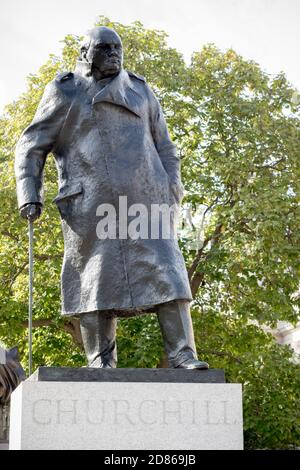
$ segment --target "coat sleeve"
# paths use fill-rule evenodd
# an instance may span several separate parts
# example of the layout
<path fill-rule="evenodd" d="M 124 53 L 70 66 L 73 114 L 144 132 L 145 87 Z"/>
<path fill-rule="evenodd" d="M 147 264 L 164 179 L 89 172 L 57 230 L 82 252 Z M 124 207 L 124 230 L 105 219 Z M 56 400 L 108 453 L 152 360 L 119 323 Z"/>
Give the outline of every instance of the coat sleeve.
<path fill-rule="evenodd" d="M 182 188 L 180 172 L 180 159 L 177 155 L 176 147 L 172 142 L 170 138 L 167 126 L 162 109 L 157 99 L 152 91 L 148 88 L 150 95 L 150 104 L 151 126 L 152 137 L 163 165 L 168 175 L 171 184 Z"/>
<path fill-rule="evenodd" d="M 47 85 L 32 122 L 25 130 L 21 136 L 16 148 L 15 163 L 15 171 L 17 190 L 18 207 L 20 208 L 29 203 L 36 203 L 43 204 L 43 171 L 47 155 L 54 147 L 58 136 L 65 120 L 68 108 L 68 101 L 63 93 L 57 80 L 55 80 Z"/>

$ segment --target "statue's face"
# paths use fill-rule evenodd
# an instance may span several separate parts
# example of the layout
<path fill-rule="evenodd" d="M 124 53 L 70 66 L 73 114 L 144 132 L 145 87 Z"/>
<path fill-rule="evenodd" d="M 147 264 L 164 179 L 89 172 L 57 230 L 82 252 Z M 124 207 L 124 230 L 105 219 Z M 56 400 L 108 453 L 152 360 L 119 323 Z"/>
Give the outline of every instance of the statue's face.
<path fill-rule="evenodd" d="M 120 38 L 114 31 L 107 28 L 96 28 L 90 32 L 90 37 L 91 39 L 90 46 L 85 58 L 97 68 L 104 78 L 117 73 L 121 70 L 123 62 L 123 53 L 122 44 Z"/>

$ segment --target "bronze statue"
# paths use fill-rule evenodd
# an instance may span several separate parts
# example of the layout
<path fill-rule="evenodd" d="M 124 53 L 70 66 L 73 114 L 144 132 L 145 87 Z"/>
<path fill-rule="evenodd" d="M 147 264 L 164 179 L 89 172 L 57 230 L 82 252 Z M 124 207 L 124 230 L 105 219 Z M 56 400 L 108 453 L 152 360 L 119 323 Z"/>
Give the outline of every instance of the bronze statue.
<path fill-rule="evenodd" d="M 4 405 L 9 402 L 11 394 L 20 383 L 23 380 L 25 380 L 25 373 L 19 361 L 18 356 L 18 351 L 16 347 L 6 351 L 6 364 L 0 364 L 0 405 Z"/>
<path fill-rule="evenodd" d="M 90 367 L 117 367 L 116 341 L 116 318 L 156 311 L 161 329 L 170 367 L 206 369 L 208 364 L 197 359 L 189 307 L 192 297 L 184 261 L 176 237 L 176 217 L 183 194 L 180 173 L 180 162 L 170 138 L 160 105 L 144 78 L 123 69 L 123 52 L 121 39 L 115 31 L 105 27 L 97 27 L 90 31 L 81 48 L 81 55 L 74 72 L 61 73 L 47 86 L 32 123 L 23 133 L 17 147 L 15 167 L 19 208 L 22 217 L 34 220 L 40 216 L 43 204 L 42 185 L 43 170 L 47 154 L 52 152 L 56 160 L 59 178 L 59 191 L 55 200 L 61 217 L 65 248 L 62 272 L 62 315 L 80 317 L 81 329 L 84 346 Z M 158 227 L 158 233 L 151 232 L 152 209 L 164 205 L 172 208 L 168 238 L 162 235 L 164 229 L 161 214 L 154 217 Z M 143 237 L 129 236 L 124 231 L 124 217 L 129 224 L 134 223 L 134 211 L 144 213 Z M 99 223 L 112 206 L 116 214 L 116 223 L 99 237 Z M 131 209 L 125 215 L 124 200 Z"/>

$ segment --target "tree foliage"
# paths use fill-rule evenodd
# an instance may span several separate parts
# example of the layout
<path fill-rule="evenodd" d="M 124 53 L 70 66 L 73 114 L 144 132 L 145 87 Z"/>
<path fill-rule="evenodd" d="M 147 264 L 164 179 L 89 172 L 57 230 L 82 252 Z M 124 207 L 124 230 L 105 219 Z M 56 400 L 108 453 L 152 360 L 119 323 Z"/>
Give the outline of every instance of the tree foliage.
<path fill-rule="evenodd" d="M 273 78 L 261 70 L 258 65 L 239 56 L 232 50 L 222 52 L 210 44 L 194 54 L 190 66 L 185 63 L 181 54 L 167 45 L 167 35 L 161 31 L 145 29 L 139 21 L 128 26 L 100 17 L 98 24 L 110 26 L 118 31 L 123 40 L 125 53 L 125 68 L 145 76 L 159 97 L 165 111 L 171 133 L 182 158 L 182 172 L 186 193 L 184 202 L 192 216 L 201 210 L 202 230 L 198 231 L 183 219 L 180 243 L 185 257 L 194 296 L 193 317 L 197 347 L 201 359 L 209 361 L 213 368 L 224 367 L 228 381 L 244 383 L 244 425 L 247 448 L 284 448 L 300 445 L 299 400 L 300 391 L 299 366 L 293 362 L 291 349 L 276 344 L 273 338 L 261 328 L 261 324 L 275 326 L 278 319 L 296 323 L 299 312 L 299 143 L 300 131 L 299 108 L 292 99 L 296 92 L 282 73 Z M 17 210 L 13 164 L 15 145 L 22 131 L 31 121 L 46 84 L 60 71 L 73 70 L 78 54 L 80 37 L 68 36 L 64 39 L 61 57 L 52 55 L 37 73 L 29 76 L 27 91 L 15 102 L 8 106 L 0 124 L 0 151 L 1 181 L 0 338 L 8 347 L 18 344 L 25 365 L 27 361 L 27 320 L 28 284 L 27 225 L 19 217 Z M 43 216 L 35 226 L 34 351 L 34 365 L 83 366 L 84 362 L 78 320 L 60 318 L 60 278 L 63 244 L 58 214 L 52 202 L 57 192 L 56 172 L 53 160 L 49 155 L 46 167 L 46 202 Z M 164 363 L 161 337 L 155 315 L 119 321 L 118 333 L 119 367 L 155 367 Z"/>

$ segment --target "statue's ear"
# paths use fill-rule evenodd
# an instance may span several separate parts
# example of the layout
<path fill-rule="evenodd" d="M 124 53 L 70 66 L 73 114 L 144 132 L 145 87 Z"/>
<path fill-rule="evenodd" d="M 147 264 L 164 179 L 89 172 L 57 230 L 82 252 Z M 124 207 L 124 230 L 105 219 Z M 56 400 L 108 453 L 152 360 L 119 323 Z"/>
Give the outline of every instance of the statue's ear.
<path fill-rule="evenodd" d="M 18 348 L 16 347 L 14 347 L 10 349 L 6 352 L 7 359 L 8 359 L 16 361 L 18 360 Z"/>

